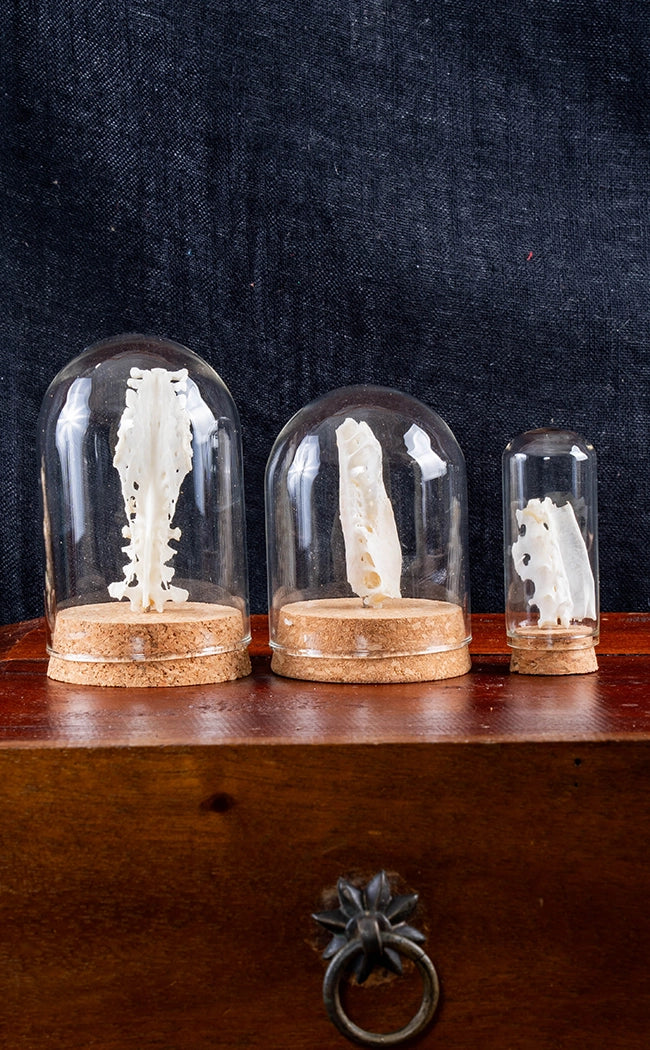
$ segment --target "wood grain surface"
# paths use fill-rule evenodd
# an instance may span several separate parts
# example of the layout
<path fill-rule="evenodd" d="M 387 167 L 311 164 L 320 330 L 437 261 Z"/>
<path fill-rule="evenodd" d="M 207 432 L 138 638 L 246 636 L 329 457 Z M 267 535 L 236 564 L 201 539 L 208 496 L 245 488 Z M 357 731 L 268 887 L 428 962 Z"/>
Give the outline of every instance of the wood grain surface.
<path fill-rule="evenodd" d="M 647 1050 L 650 1013 L 649 981 L 650 723 L 650 617 L 623 614 L 604 620 L 599 673 L 574 679 L 530 680 L 508 675 L 501 617 L 474 618 L 474 671 L 457 681 L 405 687 L 327 686 L 281 680 L 269 674 L 263 621 L 255 621 L 254 675 L 240 682 L 181 690 L 89 690 L 46 680 L 42 624 L 3 628 L 0 670 L 0 1031 L 2 1047 L 67 1050 L 235 1050 L 336 1049 L 351 1045 L 333 1029 L 321 1004 L 322 950 L 327 940 L 309 917 L 330 901 L 339 875 L 365 880 L 382 867 L 391 873 L 396 888 L 421 894 L 416 923 L 428 934 L 427 948 L 440 974 L 442 994 L 437 1020 L 416 1045 L 431 1050 Z M 397 1028 L 420 995 L 416 974 L 377 978 L 350 994 L 350 1009 L 366 1027 Z"/>
<path fill-rule="evenodd" d="M 441 682 L 382 685 L 337 685 L 283 679 L 271 673 L 265 617 L 253 617 L 252 659 L 254 674 L 238 681 L 211 686 L 130 690 L 70 685 L 47 680 L 44 629 L 39 621 L 0 629 L 0 739 L 5 747 L 39 746 L 204 745 L 210 742 L 309 743 L 461 741 L 617 739 L 650 731 L 650 709 L 647 686 L 650 670 L 650 614 L 612 614 L 604 617 L 598 654 L 600 667 L 596 674 L 553 678 L 510 675 L 502 616 L 473 616 L 472 671 L 467 675 Z"/>

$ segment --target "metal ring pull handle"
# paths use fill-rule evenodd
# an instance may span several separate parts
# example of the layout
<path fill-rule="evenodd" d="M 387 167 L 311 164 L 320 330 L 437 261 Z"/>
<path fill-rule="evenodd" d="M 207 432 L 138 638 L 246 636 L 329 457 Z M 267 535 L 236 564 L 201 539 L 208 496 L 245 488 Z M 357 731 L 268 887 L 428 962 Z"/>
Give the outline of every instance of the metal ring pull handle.
<path fill-rule="evenodd" d="M 424 935 L 405 921 L 415 909 L 418 898 L 417 893 L 393 897 L 385 872 L 379 872 L 362 891 L 342 878 L 338 884 L 339 908 L 333 911 L 318 913 L 312 917 L 334 935 L 324 954 L 324 958 L 331 959 L 323 982 L 323 1000 L 330 1019 L 340 1032 L 351 1040 L 365 1046 L 382 1047 L 398 1046 L 422 1032 L 433 1018 L 439 998 L 439 983 L 436 971 L 429 957 L 420 945 L 425 939 Z M 354 1023 L 344 1011 L 340 997 L 341 984 L 348 975 L 355 974 L 357 983 L 362 984 L 376 967 L 381 967 L 401 975 L 402 971 L 401 956 L 414 962 L 422 977 L 423 989 L 421 1004 L 411 1021 L 399 1030 L 385 1034 L 367 1031 Z"/>

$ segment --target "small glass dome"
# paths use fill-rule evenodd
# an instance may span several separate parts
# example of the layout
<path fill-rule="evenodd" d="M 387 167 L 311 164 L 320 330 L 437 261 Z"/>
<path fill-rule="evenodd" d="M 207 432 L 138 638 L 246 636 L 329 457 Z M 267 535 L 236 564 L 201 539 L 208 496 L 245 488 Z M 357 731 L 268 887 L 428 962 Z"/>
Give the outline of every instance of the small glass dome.
<path fill-rule="evenodd" d="M 596 455 L 593 446 L 572 430 L 545 428 L 528 431 L 507 444 L 503 457 L 504 556 L 507 641 L 512 648 L 511 670 L 523 673 L 553 674 L 582 673 L 597 669 L 594 647 L 599 636 Z"/>
<path fill-rule="evenodd" d="M 249 672 L 249 634 L 244 505 L 240 424 L 232 397 L 216 372 L 194 352 L 172 341 L 144 335 L 122 335 L 94 344 L 56 375 L 44 398 L 39 424 L 41 474 L 46 565 L 45 594 L 50 676 L 65 681 L 119 686 L 192 684 L 233 679 Z"/>
<path fill-rule="evenodd" d="M 418 681 L 456 676 L 469 670 L 469 593 L 466 549 L 467 511 L 464 457 L 450 429 L 438 415 L 416 399 L 391 389 L 373 386 L 356 386 L 333 391 L 302 409 L 287 423 L 274 444 L 265 473 L 270 629 L 274 671 L 285 676 L 323 681 L 364 682 Z"/>

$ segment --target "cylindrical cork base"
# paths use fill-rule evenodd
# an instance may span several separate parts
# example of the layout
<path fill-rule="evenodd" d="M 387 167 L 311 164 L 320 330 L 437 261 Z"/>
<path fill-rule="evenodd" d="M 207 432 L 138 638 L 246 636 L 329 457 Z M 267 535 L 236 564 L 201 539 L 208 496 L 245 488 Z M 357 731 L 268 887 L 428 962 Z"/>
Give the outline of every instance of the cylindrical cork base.
<path fill-rule="evenodd" d="M 511 654 L 510 671 L 514 673 L 534 675 L 560 675 L 592 673 L 598 669 L 594 646 L 588 648 L 573 650 L 554 650 L 514 649 Z"/>
<path fill-rule="evenodd" d="M 552 628 L 526 627 L 517 630 L 517 639 L 521 644 L 512 647 L 510 671 L 514 673 L 534 675 L 560 675 L 594 673 L 598 668 L 594 646 L 595 642 L 588 628 L 563 628 L 559 626 Z"/>
<path fill-rule="evenodd" d="M 209 684 L 232 680 L 249 674 L 251 669 L 248 651 L 242 640 L 244 633 L 243 617 L 238 609 L 207 603 L 185 603 L 168 607 L 162 612 L 133 613 L 126 603 L 111 602 L 60 609 L 57 613 L 48 667 L 48 676 L 59 681 L 77 684 L 122 687 L 149 687 Z"/>
<path fill-rule="evenodd" d="M 279 611 L 271 666 L 274 672 L 285 677 L 314 681 L 344 683 L 390 683 L 438 680 L 466 674 L 471 668 L 464 618 L 461 608 L 451 603 L 418 599 L 390 599 L 378 608 L 364 607 L 360 598 L 314 600 L 286 604 Z"/>

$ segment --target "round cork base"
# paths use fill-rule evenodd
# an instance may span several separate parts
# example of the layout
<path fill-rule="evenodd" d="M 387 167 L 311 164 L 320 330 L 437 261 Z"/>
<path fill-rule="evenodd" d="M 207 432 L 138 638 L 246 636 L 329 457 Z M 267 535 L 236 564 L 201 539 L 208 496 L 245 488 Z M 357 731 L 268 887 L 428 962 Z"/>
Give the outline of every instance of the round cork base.
<path fill-rule="evenodd" d="M 145 687 L 208 684 L 232 680 L 249 674 L 251 669 L 247 648 L 242 647 L 243 619 L 239 610 L 216 604 L 189 602 L 169 607 L 162 612 L 133 613 L 126 603 L 110 602 L 61 609 L 57 613 L 47 674 L 51 679 L 78 684 L 123 687 Z"/>
<path fill-rule="evenodd" d="M 512 648 L 510 667 L 510 671 L 514 673 L 534 675 L 560 675 L 594 673 L 598 668 L 593 639 L 589 628 L 542 628 L 531 627 L 517 630 L 516 637 L 519 644 Z"/>
<path fill-rule="evenodd" d="M 510 672 L 533 675 L 559 675 L 592 673 L 598 669 L 595 649 L 591 646 L 585 649 L 556 651 L 552 650 L 526 650 L 516 649 L 511 653 Z"/>
<path fill-rule="evenodd" d="M 313 681 L 347 683 L 389 683 L 437 680 L 463 675 L 470 670 L 471 665 L 462 610 L 452 603 L 419 599 L 390 599 L 378 608 L 364 607 L 360 598 L 342 598 L 290 603 L 280 608 L 271 667 L 273 671 L 282 676 Z M 434 648 L 442 651 L 426 652 Z"/>

